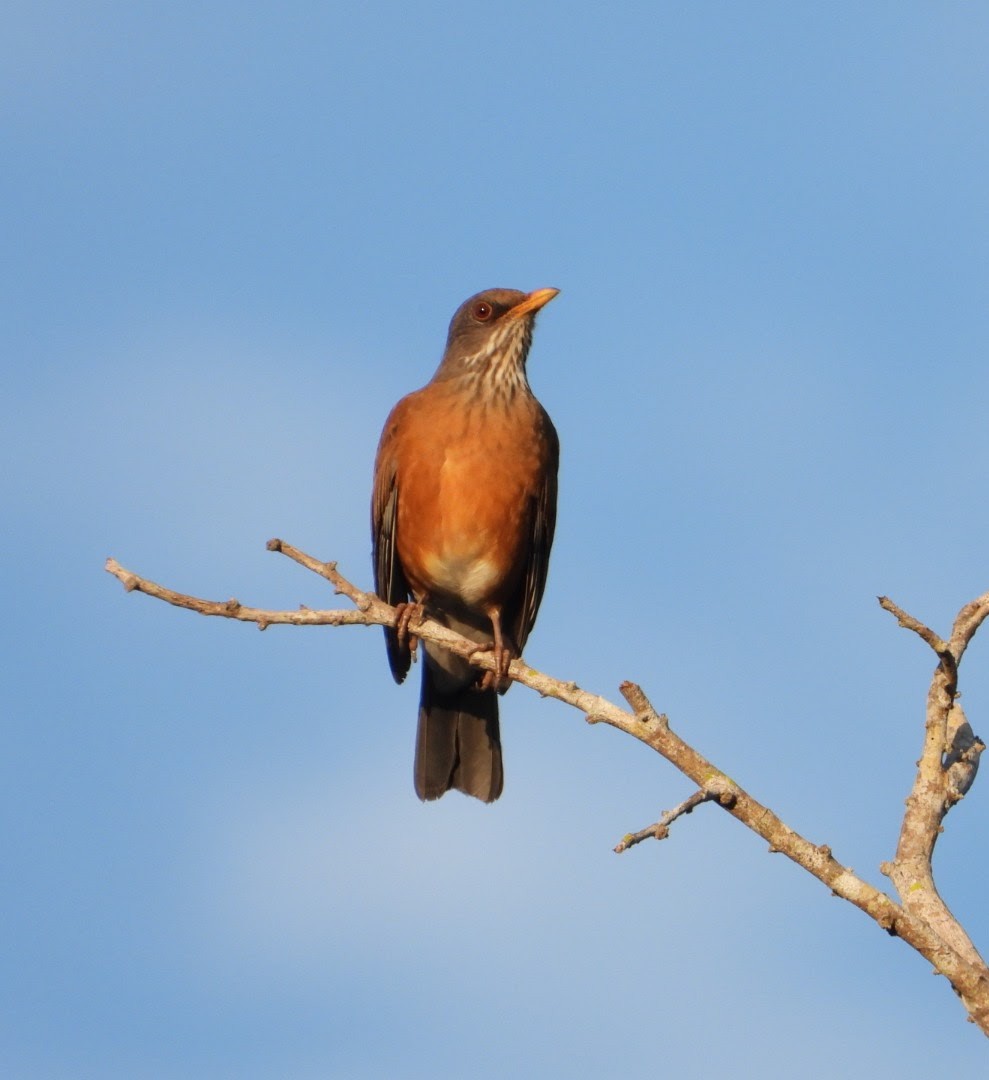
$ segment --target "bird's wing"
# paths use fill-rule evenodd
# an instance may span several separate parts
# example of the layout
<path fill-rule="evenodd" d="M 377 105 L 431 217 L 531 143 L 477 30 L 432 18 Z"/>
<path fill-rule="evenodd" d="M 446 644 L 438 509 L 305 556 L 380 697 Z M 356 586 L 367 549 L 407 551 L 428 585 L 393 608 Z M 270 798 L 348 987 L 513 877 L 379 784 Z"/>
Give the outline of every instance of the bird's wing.
<path fill-rule="evenodd" d="M 375 592 L 384 602 L 394 605 L 410 600 L 410 590 L 397 554 L 396 542 L 398 489 L 394 450 L 397 406 L 390 415 L 383 431 L 375 462 L 371 514 Z M 409 647 L 400 647 L 395 629 L 385 626 L 384 631 L 389 662 L 394 679 L 400 683 L 406 678 L 411 662 Z"/>
<path fill-rule="evenodd" d="M 522 581 L 519 604 L 512 622 L 513 637 L 520 654 L 534 625 L 545 587 L 550 553 L 555 531 L 557 496 L 557 478 L 559 455 L 559 444 L 557 434 L 547 414 L 543 411 L 544 433 L 547 451 L 547 459 L 543 484 L 533 500 L 530 522 L 528 557 Z"/>

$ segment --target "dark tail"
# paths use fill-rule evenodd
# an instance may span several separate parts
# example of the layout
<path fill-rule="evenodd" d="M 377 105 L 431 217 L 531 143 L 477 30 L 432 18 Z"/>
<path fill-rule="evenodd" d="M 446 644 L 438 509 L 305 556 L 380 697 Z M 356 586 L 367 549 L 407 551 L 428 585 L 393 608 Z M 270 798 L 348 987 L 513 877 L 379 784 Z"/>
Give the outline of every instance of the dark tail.
<path fill-rule="evenodd" d="M 485 802 L 493 802 L 501 795 L 503 786 L 503 772 L 498 713 L 497 693 L 493 690 L 483 691 L 470 688 L 448 695 L 440 694 L 434 687 L 428 663 L 424 663 L 416 745 L 414 773 L 416 794 L 423 800 L 435 800 L 453 788 Z"/>

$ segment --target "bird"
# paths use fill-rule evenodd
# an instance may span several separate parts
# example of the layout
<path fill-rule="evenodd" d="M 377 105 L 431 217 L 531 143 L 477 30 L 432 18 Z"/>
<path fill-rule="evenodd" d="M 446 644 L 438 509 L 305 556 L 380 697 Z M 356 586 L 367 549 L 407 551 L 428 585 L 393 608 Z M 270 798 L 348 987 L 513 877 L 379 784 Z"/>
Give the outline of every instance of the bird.
<path fill-rule="evenodd" d="M 414 766 L 414 788 L 421 801 L 434 800 L 455 789 L 489 804 L 502 794 L 504 778 L 497 697 L 509 688 L 508 666 L 524 649 L 542 601 L 556 522 L 559 440 L 551 419 L 530 388 L 526 368 L 536 315 L 560 290 L 547 287 L 530 292 L 495 287 L 478 293 L 459 306 L 450 323 L 444 355 L 430 382 L 399 400 L 386 419 L 375 458 L 371 515 L 375 593 L 399 611 L 396 627 L 385 627 L 386 652 L 395 682 L 403 683 L 419 643 L 409 627 L 425 615 L 493 652 L 495 671 L 483 672 L 441 646 L 425 642 Z"/>

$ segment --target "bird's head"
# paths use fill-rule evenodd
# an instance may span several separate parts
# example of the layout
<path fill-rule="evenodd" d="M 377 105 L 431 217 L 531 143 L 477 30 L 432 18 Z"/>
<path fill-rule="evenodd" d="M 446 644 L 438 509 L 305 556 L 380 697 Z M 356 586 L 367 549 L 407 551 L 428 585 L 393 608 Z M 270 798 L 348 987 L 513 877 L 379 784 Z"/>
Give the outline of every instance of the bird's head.
<path fill-rule="evenodd" d="M 459 307 L 451 320 L 445 353 L 435 378 L 473 377 L 488 389 L 509 394 L 517 388 L 526 387 L 525 364 L 531 341 L 536 313 L 559 293 L 556 288 L 544 288 L 527 293 L 516 290 L 496 288 L 477 293 Z"/>

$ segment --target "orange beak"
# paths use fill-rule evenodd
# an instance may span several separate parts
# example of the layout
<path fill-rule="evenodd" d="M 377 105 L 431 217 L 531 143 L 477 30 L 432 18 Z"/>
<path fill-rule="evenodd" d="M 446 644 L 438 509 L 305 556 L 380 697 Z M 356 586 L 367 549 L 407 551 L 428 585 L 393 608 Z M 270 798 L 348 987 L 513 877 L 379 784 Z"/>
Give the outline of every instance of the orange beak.
<path fill-rule="evenodd" d="M 510 309 L 506 314 L 510 318 L 515 319 L 539 310 L 557 296 L 560 290 L 553 288 L 542 288 L 534 291 L 527 295 L 526 298 Z"/>

